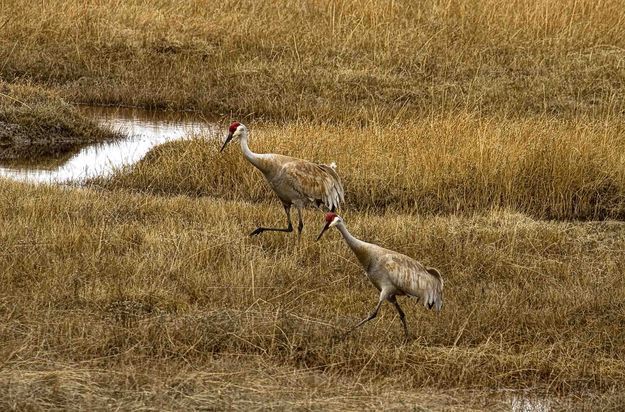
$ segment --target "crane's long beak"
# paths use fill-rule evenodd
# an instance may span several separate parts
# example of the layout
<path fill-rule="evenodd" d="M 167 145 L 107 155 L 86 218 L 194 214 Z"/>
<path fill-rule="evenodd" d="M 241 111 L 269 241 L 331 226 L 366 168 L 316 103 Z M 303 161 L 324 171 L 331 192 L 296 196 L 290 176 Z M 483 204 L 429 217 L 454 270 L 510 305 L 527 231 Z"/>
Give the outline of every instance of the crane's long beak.
<path fill-rule="evenodd" d="M 229 133 L 225 141 L 220 150 L 220 154 L 222 152 L 227 145 L 232 139 L 233 138 L 233 134 L 231 133 Z"/>
<path fill-rule="evenodd" d="M 330 226 L 331 222 L 327 222 L 321 231 L 316 240 L 317 241 L 321 238 L 324 233 Z"/>

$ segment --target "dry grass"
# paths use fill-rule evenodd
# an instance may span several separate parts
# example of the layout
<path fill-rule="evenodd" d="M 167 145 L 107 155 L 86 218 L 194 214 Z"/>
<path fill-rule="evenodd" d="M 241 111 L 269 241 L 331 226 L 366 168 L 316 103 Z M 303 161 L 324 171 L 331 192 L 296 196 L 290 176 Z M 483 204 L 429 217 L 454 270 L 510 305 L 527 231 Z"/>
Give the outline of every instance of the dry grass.
<path fill-rule="evenodd" d="M 280 234 L 246 237 L 260 223 L 282 222 L 281 211 L 265 183 L 234 146 L 220 156 L 215 135 L 160 146 L 138 165 L 97 183 L 108 190 L 78 190 L 0 182 L 0 409 L 237 409 L 368 409 L 499 410 L 519 406 L 518 396 L 543 397 L 552 409 L 622 410 L 625 385 L 625 305 L 625 225 L 612 219 L 625 218 L 625 144 L 622 117 L 625 110 L 625 7 L 617 0 L 418 2 L 376 1 L 186 1 L 54 0 L 33 4 L 20 0 L 4 0 L 0 6 L 0 79 L 0 121 L 37 128 L 46 138 L 58 130 L 82 139 L 99 133 L 63 101 L 192 110 L 243 120 L 252 129 L 251 148 L 337 164 L 348 194 L 343 214 L 353 234 L 408 254 L 441 270 L 446 284 L 444 310 L 438 316 L 407 300 L 404 305 L 415 339 L 405 344 L 395 312 L 384 306 L 378 319 L 342 341 L 335 336 L 362 318 L 374 306 L 377 294 L 336 232 L 313 243 L 322 216 L 306 210 L 303 242 Z M 15 156 L 50 151 L 49 140 L 36 149 Z"/>
<path fill-rule="evenodd" d="M 76 191 L 1 182 L 0 187 L 1 254 L 0 333 L 2 366 L 0 383 L 9 388 L 0 401 L 5 405 L 60 406 L 77 403 L 88 410 L 109 398 L 113 405 L 159 405 L 165 408 L 236 405 L 240 408 L 274 400 L 277 406 L 307 405 L 330 408 L 336 384 L 352 397 L 363 393 L 362 406 L 375 407 L 380 392 L 399 392 L 397 402 L 430 402 L 418 394 L 434 391 L 433 408 L 465 404 L 490 408 L 465 397 L 445 401 L 447 391 L 515 389 L 537 389 L 550 395 L 596 394 L 606 402 L 623 391 L 625 336 L 617 326 L 625 322 L 622 297 L 625 292 L 625 227 L 618 222 L 590 223 L 538 222 L 517 213 L 497 212 L 475 217 L 419 217 L 392 212 L 382 216 L 352 211 L 344 215 L 354 234 L 406 253 L 441 269 L 446 281 L 445 308 L 438 316 L 407 300 L 404 306 L 416 339 L 406 344 L 401 342 L 402 331 L 393 311 L 384 306 L 379 319 L 343 341 L 335 336 L 369 312 L 377 295 L 336 233 L 319 243 L 311 242 L 318 228 L 310 224 L 300 245 L 293 236 L 269 235 L 257 239 L 245 236 L 256 223 L 276 219 L 276 208 L 262 204 L 181 197 L 162 198 L 118 192 Z M 321 400 L 314 400 L 299 392 L 283 397 L 271 391 L 281 382 L 266 376 L 295 373 L 296 385 L 321 391 Z M 307 222 L 321 221 L 320 215 L 311 211 L 304 216 Z M 224 396 L 205 395 L 211 388 Z M 255 361 L 263 372 L 251 372 Z M 36 394 L 25 399 L 25 390 Z"/>
<path fill-rule="evenodd" d="M 60 98 L 58 94 L 37 86 L 10 84 L 0 81 L 0 160 L 4 162 L 9 161 L 31 161 L 44 158 L 49 159 L 66 155 L 76 150 L 86 144 L 119 137 L 117 133 L 98 127 L 94 122 L 82 115 L 76 108 Z"/>
<path fill-rule="evenodd" d="M 274 365 L 258 356 L 223 355 L 195 366 L 184 359 L 160 359 L 157 367 L 151 366 L 148 360 L 135 358 L 132 362 L 91 362 L 67 363 L 34 361 L 16 362 L 0 373 L 0 387 L 3 391 L 0 404 L 5 409 L 33 410 L 48 409 L 133 410 L 274 410 L 335 410 L 352 411 L 377 409 L 392 410 L 443 410 L 448 411 L 509 410 L 511 406 L 522 402 L 522 394 L 511 392 L 493 393 L 483 397 L 476 397 L 472 391 L 403 391 L 390 388 L 386 385 L 354 382 L 313 369 Z M 561 399 L 549 399 L 548 406 L 565 405 L 570 402 Z M 536 402 L 536 398 L 528 397 L 529 402 Z"/>
<path fill-rule="evenodd" d="M 460 109 L 484 113 L 575 115 L 581 113 L 622 113 L 625 108 L 624 91 L 625 8 L 619 0 L 514 1 L 484 0 L 453 2 L 434 0 L 415 2 L 348 0 L 344 1 L 191 1 L 169 0 L 156 2 L 105 0 L 91 2 L 60 0 L 32 3 L 21 0 L 4 0 L 0 10 L 0 76 L 10 81 L 29 79 L 59 88 L 70 99 L 82 102 L 199 110 L 212 115 L 234 113 L 278 120 L 304 118 L 333 121 L 380 122 L 412 118 L 416 114 Z"/>
<path fill-rule="evenodd" d="M 286 125 L 251 125 L 251 148 L 259 152 L 274 152 L 325 162 L 336 161 L 346 189 L 346 209 L 382 211 L 388 208 L 423 214 L 476 213 L 499 208 L 518 211 L 541 219 L 600 219 L 625 217 L 625 131 L 619 120 L 602 122 L 579 118 L 571 121 L 536 118 L 522 120 L 487 118 L 464 114 L 455 116 L 442 116 L 398 125 L 361 128 L 350 126 L 322 126 L 305 122 Z M 222 136 L 215 135 L 184 142 L 171 143 L 157 148 L 136 166 L 100 184 L 110 188 L 129 188 L 156 193 L 206 195 L 237 200 L 276 200 L 262 177 L 243 157 L 237 143 L 233 144 L 223 153 L 218 153 Z"/>

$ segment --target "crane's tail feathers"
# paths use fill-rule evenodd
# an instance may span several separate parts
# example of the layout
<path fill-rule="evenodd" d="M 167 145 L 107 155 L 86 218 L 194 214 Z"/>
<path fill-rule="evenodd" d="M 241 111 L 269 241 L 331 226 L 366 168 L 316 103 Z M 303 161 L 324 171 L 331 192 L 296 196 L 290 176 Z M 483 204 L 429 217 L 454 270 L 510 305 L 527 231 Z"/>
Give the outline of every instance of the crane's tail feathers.
<path fill-rule="evenodd" d="M 441 275 L 439 270 L 435 268 L 431 267 L 426 267 L 426 270 L 435 277 L 441 282 L 441 287 L 443 284 L 443 279 Z"/>
<path fill-rule="evenodd" d="M 322 185 L 321 199 L 324 205 L 330 210 L 335 210 L 339 207 L 340 203 L 344 202 L 344 190 L 340 178 L 336 172 L 336 165 L 333 161 L 330 165 L 322 164 L 317 165 L 325 174 Z"/>
<path fill-rule="evenodd" d="M 428 309 L 433 309 L 438 312 L 442 309 L 443 304 L 442 293 L 435 293 L 429 296 L 428 296 L 426 300 L 424 300 L 424 306 Z"/>
<path fill-rule="evenodd" d="M 443 303 L 443 279 L 440 273 L 436 268 L 426 267 L 426 270 L 437 279 L 439 280 L 440 284 L 440 288 L 436 288 L 432 291 L 424 302 L 428 309 L 433 309 L 438 312 L 442 309 Z"/>

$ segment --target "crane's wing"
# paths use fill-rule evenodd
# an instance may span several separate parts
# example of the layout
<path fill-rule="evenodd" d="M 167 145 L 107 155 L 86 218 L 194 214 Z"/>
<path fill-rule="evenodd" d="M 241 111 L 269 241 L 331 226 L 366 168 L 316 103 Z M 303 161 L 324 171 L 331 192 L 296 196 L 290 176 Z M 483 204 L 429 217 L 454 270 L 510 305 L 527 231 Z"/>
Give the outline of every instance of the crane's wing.
<path fill-rule="evenodd" d="M 397 253 L 389 253 L 383 260 L 382 265 L 389 275 L 391 281 L 397 289 L 399 289 L 406 294 L 420 299 L 425 307 L 429 309 L 434 308 L 437 312 L 442 308 L 443 290 L 443 280 L 439 271 L 434 268 L 425 267 L 417 261 L 405 255 Z"/>
<path fill-rule="evenodd" d="M 295 160 L 282 165 L 282 178 L 296 191 L 319 205 L 323 204 L 330 210 L 334 210 L 339 207 L 340 203 L 344 201 L 344 190 L 340 178 L 334 169 L 333 165 L 318 164 L 302 160 Z"/>

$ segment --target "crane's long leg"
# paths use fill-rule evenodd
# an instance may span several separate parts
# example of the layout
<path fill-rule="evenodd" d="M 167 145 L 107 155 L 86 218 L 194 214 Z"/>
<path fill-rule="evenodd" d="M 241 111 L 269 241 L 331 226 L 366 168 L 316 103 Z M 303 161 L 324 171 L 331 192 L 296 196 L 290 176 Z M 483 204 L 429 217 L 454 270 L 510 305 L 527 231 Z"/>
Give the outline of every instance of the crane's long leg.
<path fill-rule="evenodd" d="M 345 332 L 344 336 L 350 333 L 354 330 L 361 326 L 365 323 L 375 318 L 382 304 L 388 297 L 388 293 L 383 290 L 380 295 L 379 301 L 374 309 L 369 315 L 369 316 L 361 321 L 356 325 L 346 332 Z"/>
<path fill-rule="evenodd" d="M 259 227 L 255 229 L 251 234 L 250 232 L 250 236 L 253 236 L 258 235 L 266 231 L 292 232 L 293 228 L 291 220 L 290 211 L 291 206 L 289 205 L 284 205 L 285 213 L 286 211 L 287 217 L 288 227 L 286 228 L 273 228 Z"/>
<path fill-rule="evenodd" d="M 389 300 L 395 307 L 398 313 L 403 326 L 406 339 L 409 337 L 409 334 L 406 321 L 405 320 L 405 314 L 397 301 L 395 296 L 392 296 Z"/>
<path fill-rule="evenodd" d="M 303 222 L 301 209 L 298 207 L 297 209 L 299 222 L 298 225 L 298 242 L 301 238 L 301 234 L 304 226 Z"/>

